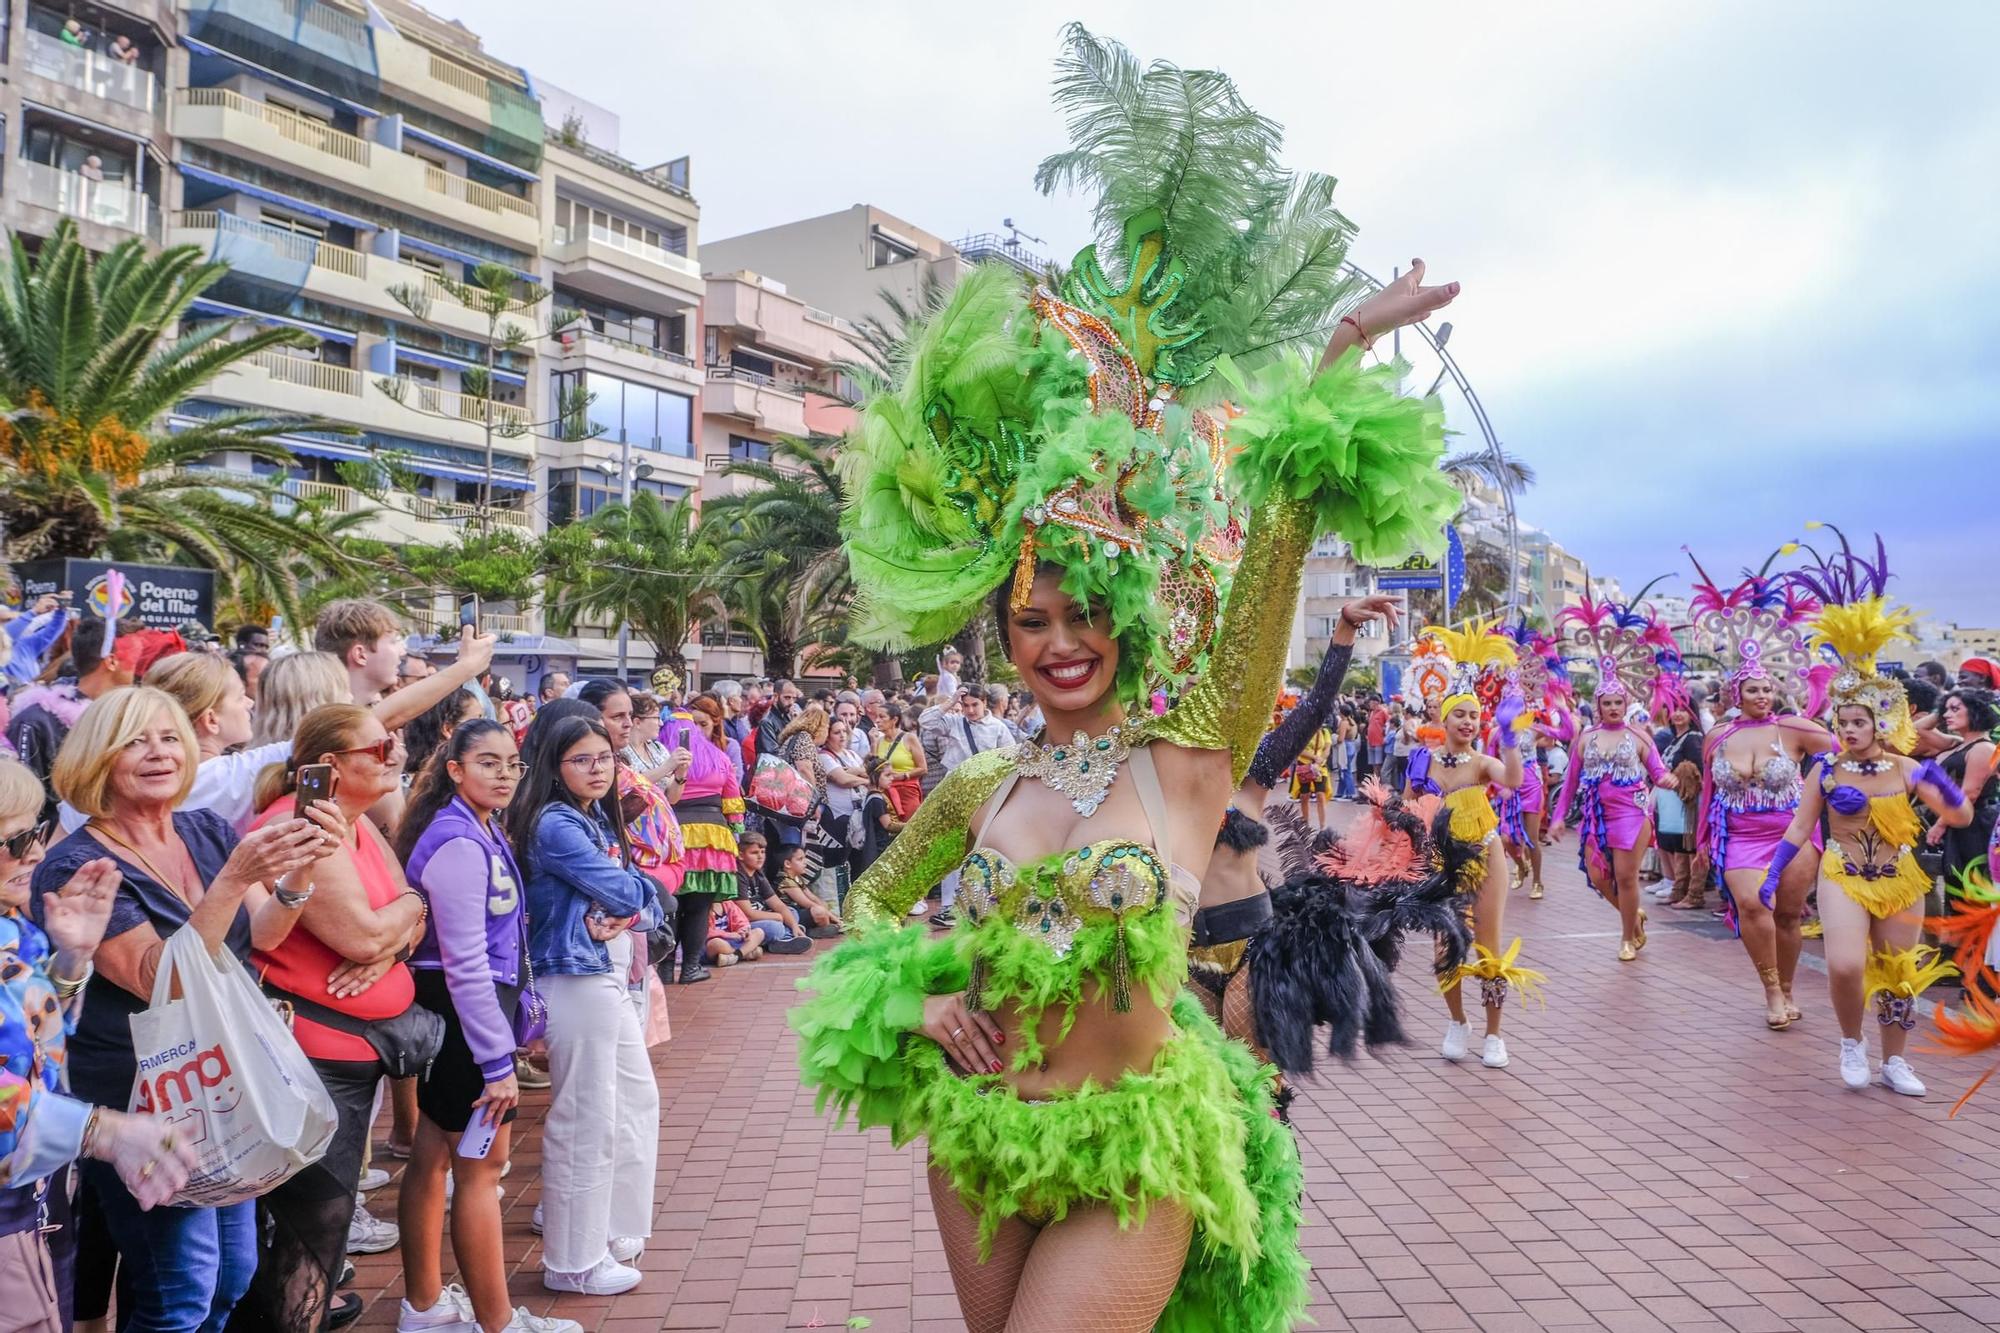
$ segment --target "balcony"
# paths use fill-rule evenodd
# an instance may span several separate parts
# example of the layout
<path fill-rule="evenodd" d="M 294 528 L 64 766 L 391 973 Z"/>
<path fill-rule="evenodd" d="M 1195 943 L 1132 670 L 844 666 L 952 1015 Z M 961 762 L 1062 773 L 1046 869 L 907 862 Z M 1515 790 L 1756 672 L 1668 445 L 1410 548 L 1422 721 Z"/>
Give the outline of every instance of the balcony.
<path fill-rule="evenodd" d="M 597 331 L 586 323 L 580 322 L 566 329 L 554 339 L 557 368 L 572 368 L 577 361 L 620 373 L 633 372 L 647 376 L 666 377 L 687 388 L 700 388 L 705 381 L 702 371 L 692 358 Z"/>
<path fill-rule="evenodd" d="M 274 414 L 305 416 L 340 422 L 358 430 L 442 442 L 474 449 L 484 449 L 488 418 L 503 429 L 495 431 L 494 448 L 512 465 L 533 457 L 534 436 L 512 429 L 527 422 L 527 409 L 405 378 L 391 378 L 386 392 L 381 377 L 348 368 L 268 350 L 235 365 L 201 389 L 201 396 Z M 505 468 L 510 475 L 521 475 L 520 466 Z"/>
<path fill-rule="evenodd" d="M 156 235 L 156 219 L 151 200 L 122 181 L 94 180 L 78 172 L 59 169 L 40 163 L 18 159 L 9 164 L 9 193 L 23 201 L 80 220 L 149 237 Z"/>
<path fill-rule="evenodd" d="M 157 98 L 157 84 L 152 74 L 143 68 L 122 63 L 101 52 L 74 46 L 29 28 L 22 35 L 22 69 L 49 81 L 93 96 L 146 116 L 153 114 Z"/>
<path fill-rule="evenodd" d="M 528 421 L 527 408 L 482 397 L 444 389 L 432 383 L 405 377 L 393 377 L 387 390 L 378 383 L 375 388 L 398 403 L 431 415 L 437 415 L 483 426 L 489 421 L 502 430 L 525 428 Z"/>
<path fill-rule="evenodd" d="M 176 94 L 171 117 L 171 131 L 179 137 L 218 144 L 228 151 L 283 171 L 308 171 L 357 196 L 396 208 L 421 210 L 469 231 L 499 238 L 523 250 L 534 250 L 541 232 L 534 203 L 454 174 L 409 154 L 394 152 L 375 143 L 224 88 L 186 88 Z"/>
<path fill-rule="evenodd" d="M 459 622 L 457 611 L 439 611 L 433 607 L 401 607 L 402 616 L 420 633 L 427 635 L 456 635 Z M 479 616 L 479 628 L 484 632 L 496 635 L 525 634 L 531 632 L 530 617 L 520 614 L 486 612 L 482 610 Z"/>
<path fill-rule="evenodd" d="M 705 295 L 701 266 L 697 260 L 593 224 L 577 231 L 557 226 L 553 231 L 546 254 L 566 283 L 592 295 L 619 302 L 656 302 L 663 294 L 682 304 L 698 301 Z"/>
<path fill-rule="evenodd" d="M 706 284 L 705 324 L 745 331 L 758 343 L 821 366 L 853 358 L 859 341 L 858 331 L 847 320 L 809 306 L 768 278 L 746 271 L 711 277 Z"/>
<path fill-rule="evenodd" d="M 704 402 L 704 413 L 739 417 L 752 422 L 762 430 L 781 435 L 804 436 L 807 432 L 803 391 L 763 375 L 729 366 L 711 365 L 706 368 L 707 392 Z"/>
<path fill-rule="evenodd" d="M 416 496 L 411 507 L 414 516 L 424 520 L 457 524 L 477 520 L 481 511 L 478 505 L 436 500 L 430 497 Z M 533 520 L 530 512 L 496 506 L 487 511 L 492 521 L 497 524 L 526 531 L 532 530 Z"/>
<path fill-rule="evenodd" d="M 475 339 L 484 339 L 488 331 L 484 316 L 470 310 L 430 273 L 411 264 L 327 243 L 301 234 L 216 211 L 182 211 L 170 215 L 166 238 L 168 244 L 193 244 L 213 254 L 242 246 L 264 247 L 275 260 L 309 265 L 303 289 L 334 304 L 379 313 L 394 319 L 408 318 L 408 310 L 391 293 L 396 288 L 419 287 L 432 299 L 427 318 L 451 332 Z M 259 265 L 238 252 L 224 255 L 239 267 L 255 271 Z"/>

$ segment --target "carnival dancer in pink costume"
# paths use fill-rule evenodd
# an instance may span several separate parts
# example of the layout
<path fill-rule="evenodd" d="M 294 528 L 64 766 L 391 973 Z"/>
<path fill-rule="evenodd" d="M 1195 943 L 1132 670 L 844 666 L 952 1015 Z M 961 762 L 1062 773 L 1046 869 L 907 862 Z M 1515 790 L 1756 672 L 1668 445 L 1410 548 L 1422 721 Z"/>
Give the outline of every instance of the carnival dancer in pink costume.
<path fill-rule="evenodd" d="M 1817 664 L 1807 642 L 1808 624 L 1819 603 L 1794 582 L 1768 576 L 1770 563 L 1725 592 L 1689 553 L 1698 575 L 1691 604 L 1693 632 L 1732 668 L 1723 683 L 1723 705 L 1735 714 L 1712 729 L 1704 741 L 1703 784 L 1696 822 L 1697 875 L 1706 878 L 1712 865 L 1721 885 L 1724 907 L 1764 985 L 1767 1027 L 1780 1031 L 1801 1017 L 1792 989 L 1802 947 L 1801 916 L 1819 875 L 1820 835 L 1817 828 L 1768 901 L 1758 892 L 1802 797 L 1803 773 L 1813 758 L 1838 748 L 1829 730 L 1810 719 L 1820 713 L 1830 669 Z M 1808 716 L 1785 715 L 1788 702 Z"/>
<path fill-rule="evenodd" d="M 1559 615 L 1558 624 L 1569 629 L 1569 641 L 1598 666 L 1597 723 L 1582 730 L 1572 746 L 1552 832 L 1560 837 L 1571 802 L 1581 795 L 1579 864 L 1598 893 L 1619 910 L 1622 922 L 1619 961 L 1634 961 L 1646 943 L 1646 914 L 1640 903 L 1639 865 L 1646 849 L 1652 845 L 1651 802 L 1647 784 L 1670 789 L 1675 784 L 1646 732 L 1626 725 L 1626 715 L 1639 689 L 1653 691 L 1654 712 L 1665 713 L 1678 678 L 1661 667 L 1661 654 L 1677 655 L 1669 630 L 1651 614 L 1615 602 L 1597 602 L 1586 596 L 1582 604 Z"/>
<path fill-rule="evenodd" d="M 1521 622 L 1493 631 L 1515 642 L 1519 663 L 1509 682 L 1520 691 L 1534 718 L 1532 729 L 1525 732 L 1490 730 L 1485 751 L 1496 758 L 1505 758 L 1500 747 L 1510 741 L 1520 749 L 1524 777 L 1518 789 L 1492 788 L 1489 794 L 1496 802 L 1503 844 L 1514 869 L 1513 887 L 1530 884 L 1529 899 L 1538 900 L 1544 896 L 1541 836 L 1548 802 L 1547 783 L 1540 757 L 1540 745 L 1548 740 L 1565 746 L 1574 736 L 1574 722 L 1560 703 L 1564 670 L 1559 642 Z"/>

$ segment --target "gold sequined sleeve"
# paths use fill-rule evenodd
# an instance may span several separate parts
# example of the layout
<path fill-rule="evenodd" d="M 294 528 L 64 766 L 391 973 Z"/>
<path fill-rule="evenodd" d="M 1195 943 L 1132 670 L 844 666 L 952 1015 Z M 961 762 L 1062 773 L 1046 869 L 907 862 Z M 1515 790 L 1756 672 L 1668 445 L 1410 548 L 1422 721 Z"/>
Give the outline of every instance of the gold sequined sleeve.
<path fill-rule="evenodd" d="M 972 818 L 1012 768 L 1012 748 L 977 754 L 958 766 L 921 803 L 915 815 L 878 860 L 854 883 L 847 898 L 846 915 L 849 924 L 861 928 L 880 922 L 899 925 L 912 905 L 959 865 L 969 850 Z"/>
<path fill-rule="evenodd" d="M 1151 731 L 1161 738 L 1188 748 L 1229 750 L 1233 784 L 1240 785 L 1269 723 L 1281 683 L 1305 560 L 1312 541 L 1313 512 L 1309 502 L 1274 498 L 1253 512 L 1244 550 L 1233 578 L 1214 649 L 1201 676 Z"/>

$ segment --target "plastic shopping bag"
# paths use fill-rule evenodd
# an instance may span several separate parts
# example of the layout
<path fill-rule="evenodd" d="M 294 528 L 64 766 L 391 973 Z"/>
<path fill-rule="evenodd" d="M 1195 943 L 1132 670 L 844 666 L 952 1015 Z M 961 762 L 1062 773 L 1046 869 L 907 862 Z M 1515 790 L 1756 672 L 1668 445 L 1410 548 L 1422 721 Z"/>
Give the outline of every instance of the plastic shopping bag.
<path fill-rule="evenodd" d="M 139 1069 L 128 1109 L 163 1116 L 194 1146 L 199 1163 L 171 1203 L 212 1208 L 260 1196 L 323 1155 L 334 1133 L 338 1113 L 317 1075 L 271 1004 L 227 947 L 211 954 L 195 929 L 183 927 L 166 940 L 149 1008 L 130 1019 Z M 177 978 L 181 998 L 172 998 Z"/>

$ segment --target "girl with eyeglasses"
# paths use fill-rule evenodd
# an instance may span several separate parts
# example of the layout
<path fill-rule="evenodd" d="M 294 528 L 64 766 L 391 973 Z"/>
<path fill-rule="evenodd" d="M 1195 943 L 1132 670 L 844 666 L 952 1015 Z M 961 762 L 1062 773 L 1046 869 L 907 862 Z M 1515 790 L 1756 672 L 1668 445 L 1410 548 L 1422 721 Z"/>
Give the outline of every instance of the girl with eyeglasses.
<path fill-rule="evenodd" d="M 387 839 L 365 815 L 385 796 L 401 789 L 402 747 L 370 709 L 349 702 L 315 707 L 300 722 L 287 759 L 266 768 L 257 781 L 258 826 L 294 818 L 299 771 L 307 765 L 328 765 L 332 771 L 331 801 L 345 822 L 338 846 L 301 878 L 310 900 L 300 908 L 298 926 L 276 947 L 258 950 L 253 959 L 267 993 L 294 1006 L 294 1035 L 337 1108 L 338 1122 L 326 1155 L 260 1199 L 265 1223 L 258 1269 L 245 1305 L 273 1327 L 314 1328 L 329 1312 L 360 1304 L 358 1295 L 331 1296 L 349 1248 L 372 1254 L 396 1245 L 396 1229 L 367 1215 L 356 1198 L 378 1085 L 389 1071 L 360 1026 L 431 1019 L 405 1016 L 416 1003 L 414 983 L 404 961 L 423 932 L 427 904 L 408 883 Z"/>
<path fill-rule="evenodd" d="M 603 721 L 578 714 L 532 736 L 534 759 L 507 814 L 508 828 L 526 880 L 531 963 L 549 1012 L 546 1038 L 552 1087 L 543 1148 L 544 1284 L 549 1290 L 611 1296 L 637 1286 L 641 1275 L 632 1264 L 650 1235 L 659 1125 L 659 1098 L 641 1023 L 642 988 L 636 1003 L 631 988 L 641 961 L 633 931 L 657 928 L 661 918 L 655 881 L 633 866 L 631 844 L 617 798 L 617 755 Z"/>
<path fill-rule="evenodd" d="M 406 1292 L 397 1326 L 405 1331 L 476 1324 L 489 1333 L 570 1333 L 580 1326 L 511 1306 L 497 1185 L 509 1156 L 519 1094 L 513 1059 L 522 993 L 529 980 L 522 874 L 499 822 L 525 775 L 510 727 L 481 718 L 461 723 L 416 778 L 397 845 L 412 881 L 430 905 L 430 918 L 410 964 L 420 1001 L 446 1017 L 445 1043 L 418 1084 L 419 1119 L 410 1166 L 401 1186 L 399 1213 Z M 457 1184 L 450 1203 L 452 1251 L 465 1284 L 444 1285 L 441 1253 L 448 1174 Z M 497 1125 L 497 1136 L 483 1159 L 457 1154 L 458 1139 L 475 1120 Z"/>

